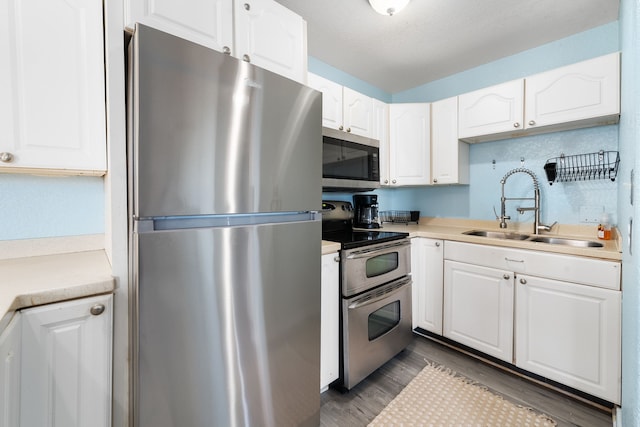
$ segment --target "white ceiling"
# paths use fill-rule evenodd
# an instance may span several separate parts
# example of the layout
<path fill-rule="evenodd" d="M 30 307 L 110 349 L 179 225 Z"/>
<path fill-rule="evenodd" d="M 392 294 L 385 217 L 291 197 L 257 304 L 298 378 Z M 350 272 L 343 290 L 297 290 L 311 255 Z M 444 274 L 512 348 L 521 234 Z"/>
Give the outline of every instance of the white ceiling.
<path fill-rule="evenodd" d="M 508 56 L 614 21 L 618 19 L 619 0 L 412 0 L 405 10 L 391 17 L 378 14 L 371 9 L 367 0 L 275 0 L 303 17 L 308 24 L 308 51 L 310 55 L 389 93 L 396 93 Z"/>

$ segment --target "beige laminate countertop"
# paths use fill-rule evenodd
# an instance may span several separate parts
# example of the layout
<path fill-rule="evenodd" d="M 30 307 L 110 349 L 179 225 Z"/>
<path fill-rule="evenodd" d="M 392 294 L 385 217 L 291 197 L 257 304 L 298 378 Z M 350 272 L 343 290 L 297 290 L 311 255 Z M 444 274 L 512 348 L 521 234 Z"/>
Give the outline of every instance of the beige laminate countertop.
<path fill-rule="evenodd" d="M 0 260 L 0 332 L 6 327 L 16 310 L 24 308 L 105 293 L 113 292 L 115 288 L 115 281 L 111 274 L 111 266 L 104 250 L 89 251 Z"/>
<path fill-rule="evenodd" d="M 329 253 L 334 253 L 340 250 L 341 245 L 339 243 L 328 241 L 323 240 L 322 243 L 322 255 L 331 254 Z"/>
<path fill-rule="evenodd" d="M 466 235 L 462 233 L 471 230 L 486 230 L 515 232 L 525 234 L 532 234 L 532 224 L 509 223 L 507 229 L 499 229 L 497 221 L 491 221 L 422 217 L 417 224 L 383 224 L 382 230 L 406 232 L 412 237 L 422 237 L 472 243 L 532 250 L 620 261 L 622 257 L 620 236 L 617 230 L 613 233 L 616 238 L 612 240 L 597 240 L 597 225 L 569 225 L 559 224 L 553 227 L 551 232 L 541 234 L 548 236 L 597 241 L 603 244 L 602 248 L 577 247 L 536 242 L 500 239 Z"/>

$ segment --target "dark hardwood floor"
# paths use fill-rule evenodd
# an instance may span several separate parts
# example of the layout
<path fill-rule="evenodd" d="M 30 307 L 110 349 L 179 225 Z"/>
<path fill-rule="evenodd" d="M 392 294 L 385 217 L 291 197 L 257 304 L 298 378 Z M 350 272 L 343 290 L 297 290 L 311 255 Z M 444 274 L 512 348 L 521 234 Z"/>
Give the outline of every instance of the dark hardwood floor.
<path fill-rule="evenodd" d="M 560 426 L 611 427 L 613 423 L 611 414 L 558 392 L 536 384 L 427 338 L 416 335 L 409 347 L 376 371 L 350 391 L 344 394 L 339 391 L 331 389 L 321 394 L 321 425 L 326 427 L 365 426 L 421 371 L 428 361 L 445 366 L 464 376 L 485 386 L 491 391 L 518 405 L 532 408 L 553 418 Z"/>

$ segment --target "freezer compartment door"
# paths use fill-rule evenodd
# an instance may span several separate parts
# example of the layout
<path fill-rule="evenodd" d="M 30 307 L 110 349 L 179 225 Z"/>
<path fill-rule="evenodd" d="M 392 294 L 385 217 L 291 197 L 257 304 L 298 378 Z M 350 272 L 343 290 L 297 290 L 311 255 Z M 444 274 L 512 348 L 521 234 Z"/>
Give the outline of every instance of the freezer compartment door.
<path fill-rule="evenodd" d="M 321 226 L 319 221 L 206 229 L 190 229 L 137 234 L 138 344 L 136 382 L 137 408 L 136 413 L 137 425 L 158 427 L 184 425 L 256 426 L 319 425 L 320 294 Z"/>
<path fill-rule="evenodd" d="M 134 185 L 133 214 L 137 217 L 153 217 L 171 215 L 194 215 L 321 210 L 322 142 L 321 93 L 298 83 L 234 58 L 137 23 L 132 64 L 133 84 L 133 116 L 131 137 L 133 141 L 133 161 L 131 172 Z"/>

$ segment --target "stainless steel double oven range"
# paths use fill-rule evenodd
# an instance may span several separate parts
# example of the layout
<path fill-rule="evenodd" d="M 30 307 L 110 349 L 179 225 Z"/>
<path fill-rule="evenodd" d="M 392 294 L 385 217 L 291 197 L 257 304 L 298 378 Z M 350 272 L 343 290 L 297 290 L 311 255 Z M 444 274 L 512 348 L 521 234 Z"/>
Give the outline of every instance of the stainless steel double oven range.
<path fill-rule="evenodd" d="M 352 230 L 353 208 L 350 202 L 336 201 L 323 201 L 323 239 L 341 243 L 340 260 L 341 327 L 340 334 L 340 379 L 333 385 L 349 390 L 405 348 L 412 340 L 411 313 L 410 241 L 407 233 L 388 232 L 377 230 Z"/>

